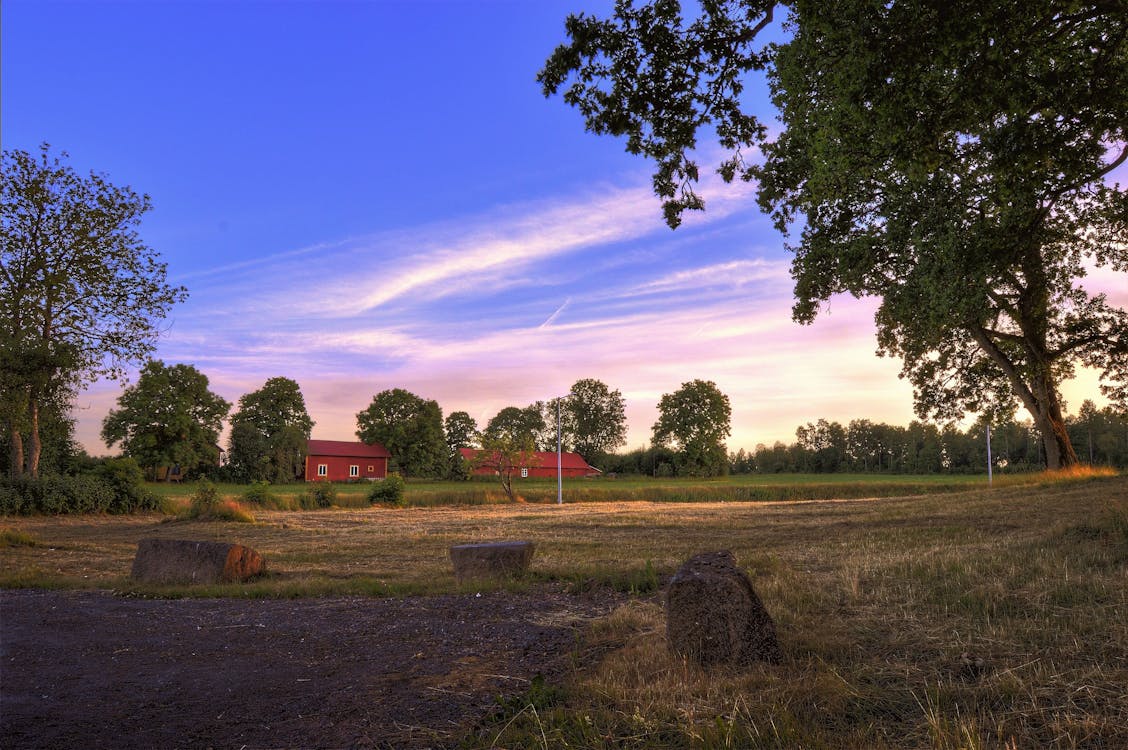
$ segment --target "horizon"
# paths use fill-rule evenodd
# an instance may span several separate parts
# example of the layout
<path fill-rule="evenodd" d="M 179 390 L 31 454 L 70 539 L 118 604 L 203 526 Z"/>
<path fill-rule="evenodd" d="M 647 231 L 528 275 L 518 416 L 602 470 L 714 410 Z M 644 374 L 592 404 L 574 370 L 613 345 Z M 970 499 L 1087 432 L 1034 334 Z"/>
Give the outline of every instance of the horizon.
<path fill-rule="evenodd" d="M 564 35 L 564 17 L 584 9 L 605 16 L 611 2 L 135 3 L 8 0 L 2 5 L 0 87 L 5 149 L 68 151 L 76 172 L 105 172 L 112 182 L 152 195 L 154 210 L 141 222 L 141 237 L 168 262 L 170 283 L 188 286 L 190 299 L 174 308 L 152 358 L 197 366 L 217 393 L 233 403 L 277 375 L 300 383 L 318 439 L 355 439 L 356 417 L 379 391 L 399 386 L 484 423 L 502 408 L 552 399 L 581 378 L 599 378 L 627 400 L 628 450 L 648 444 L 659 398 L 693 379 L 713 380 L 733 403 L 731 451 L 793 440 L 796 427 L 821 419 L 847 424 L 853 418 L 904 426 L 917 419 L 897 360 L 877 357 L 872 299 L 834 298 L 810 327 L 791 322 L 792 289 L 785 241 L 753 204 L 754 186 L 704 177 L 701 191 L 709 206 L 671 232 L 650 189 L 650 163 L 624 153 L 622 141 L 585 133 L 581 117 L 558 98 L 544 99 L 534 75 Z M 75 398 L 76 438 L 93 456 L 109 453 L 98 434 L 123 385 L 102 380 Z M 1095 268 L 1084 285 L 1128 309 L 1128 274 Z M 1072 414 L 1086 398 L 1104 407 L 1095 372 L 1086 370 L 1062 389 Z M 754 110 L 774 122 L 763 86 L 748 90 Z"/>

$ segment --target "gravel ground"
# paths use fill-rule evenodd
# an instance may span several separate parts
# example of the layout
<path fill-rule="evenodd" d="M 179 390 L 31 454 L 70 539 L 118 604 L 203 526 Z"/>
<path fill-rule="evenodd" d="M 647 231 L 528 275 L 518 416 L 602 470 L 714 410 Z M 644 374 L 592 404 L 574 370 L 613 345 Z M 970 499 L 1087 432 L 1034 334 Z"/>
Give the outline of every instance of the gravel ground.
<path fill-rule="evenodd" d="M 499 696 L 521 694 L 538 673 L 551 678 L 565 669 L 581 624 L 614 608 L 623 598 L 611 592 L 574 596 L 549 588 L 522 594 L 499 593 L 394 599 L 336 598 L 279 601 L 218 599 L 145 600 L 119 597 L 108 592 L 16 590 L 0 591 L 0 746 L 7 748 L 146 748 L 443 748 L 453 745 L 469 725 L 488 714 Z"/>

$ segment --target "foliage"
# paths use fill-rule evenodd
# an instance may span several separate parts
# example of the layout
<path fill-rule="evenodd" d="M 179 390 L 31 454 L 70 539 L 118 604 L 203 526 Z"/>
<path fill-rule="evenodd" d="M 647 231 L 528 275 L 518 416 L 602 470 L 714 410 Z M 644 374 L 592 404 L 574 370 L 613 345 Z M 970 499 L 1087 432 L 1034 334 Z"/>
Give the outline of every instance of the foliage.
<path fill-rule="evenodd" d="M 157 510 L 160 505 L 158 497 L 145 487 L 144 472 L 133 458 L 125 457 L 123 458 L 107 458 L 100 461 L 93 470 L 94 475 L 108 485 L 114 493 L 114 500 L 106 510 L 113 513 L 126 513 L 138 510 Z"/>
<path fill-rule="evenodd" d="M 278 497 L 271 491 L 269 482 L 261 480 L 256 480 L 245 490 L 242 497 L 244 502 L 270 508 L 278 507 Z"/>
<path fill-rule="evenodd" d="M 226 521 L 246 523 L 254 523 L 255 519 L 252 514 L 235 501 L 222 499 L 216 486 L 204 478 L 198 483 L 196 491 L 193 495 L 184 516 L 189 519 L 204 521 Z"/>
<path fill-rule="evenodd" d="M 489 439 L 515 446 L 527 446 L 529 450 L 554 450 L 556 441 L 555 425 L 550 431 L 545 414 L 547 405 L 539 401 L 522 408 L 511 406 L 504 408 L 491 418 L 482 432 L 483 440 Z"/>
<path fill-rule="evenodd" d="M 449 463 L 447 477 L 453 479 L 463 479 L 468 478 L 460 451 L 463 448 L 472 448 L 476 446 L 478 437 L 478 426 L 475 420 L 465 411 L 457 411 L 449 413 L 444 422 L 444 433 Z"/>
<path fill-rule="evenodd" d="M 186 476 L 208 467 L 217 465 L 219 458 L 218 438 L 223 419 L 230 409 L 230 403 L 208 390 L 208 378 L 192 366 L 183 364 L 167 366 L 160 360 L 150 360 L 143 368 L 137 383 L 127 388 L 118 399 L 118 408 L 110 411 L 103 423 L 102 436 L 108 445 L 120 443 L 125 454 L 134 458 L 144 467 L 180 466 Z"/>
<path fill-rule="evenodd" d="M 1051 468 L 1077 461 L 1064 423 L 1058 385 L 1079 363 L 1102 370 L 1102 389 L 1122 405 L 1128 400 L 1128 314 L 1077 284 L 1089 264 L 1128 271 L 1128 193 L 1105 180 L 1128 159 L 1128 14 L 1120 0 L 1074 3 L 962 0 L 958 2 L 786 2 L 788 41 L 769 46 L 756 38 L 771 23 L 776 3 L 761 0 L 702 3 L 700 16 L 685 24 L 677 0 L 654 0 L 637 6 L 623 0 L 610 20 L 571 15 L 565 24 L 571 41 L 555 50 L 538 77 L 547 95 L 559 92 L 583 114 L 590 131 L 626 136 L 627 150 L 656 160 L 655 192 L 664 199 L 667 222 L 676 227 L 683 211 L 705 207 L 693 188 L 700 174 L 693 156 L 698 137 L 712 127 L 726 156 L 717 168 L 723 179 L 757 180 L 759 203 L 782 231 L 802 227 L 794 251 L 795 320 L 809 324 L 833 294 L 880 297 L 877 319 L 879 353 L 901 357 L 920 416 L 951 420 L 973 411 L 998 420 L 1021 403 L 1035 420 Z M 743 110 L 742 88 L 758 70 L 766 70 L 784 128 L 773 140 L 761 122 Z M 760 147 L 765 159 L 745 162 L 743 149 Z"/>
<path fill-rule="evenodd" d="M 368 493 L 368 501 L 373 504 L 381 504 L 402 505 L 406 486 L 405 480 L 397 474 L 390 474 L 382 480 L 375 482 Z"/>
<path fill-rule="evenodd" d="M 906 474 L 984 474 L 987 466 L 987 439 L 985 422 L 976 422 L 963 431 L 952 424 L 942 427 L 914 421 L 907 427 L 878 423 L 865 419 L 851 420 L 845 427 L 837 422 L 822 419 L 797 428 L 797 441 L 789 445 L 779 442 L 771 446 L 759 444 L 750 455 L 740 451 L 729 459 L 732 473 L 781 473 L 872 472 Z M 1095 466 L 1128 468 L 1128 417 L 1110 406 L 1098 410 L 1091 402 L 1085 402 L 1077 415 L 1067 417 L 1066 422 L 1074 443 L 1081 448 L 1083 457 Z M 1032 423 L 1007 419 L 990 424 L 993 467 L 995 474 L 1038 471 L 1045 469 L 1044 444 Z"/>
<path fill-rule="evenodd" d="M 513 434 L 506 430 L 499 430 L 496 434 L 484 433 L 480 437 L 481 449 L 468 463 L 468 469 L 470 473 L 479 468 L 487 468 L 494 471 L 507 498 L 511 502 L 517 500 L 512 485 L 514 476 L 523 468 L 532 468 L 539 464 L 535 445 L 527 434 Z"/>
<path fill-rule="evenodd" d="M 314 423 L 310 417 L 298 383 L 286 377 L 275 377 L 267 380 L 263 387 L 240 398 L 237 411 L 231 416 L 228 461 L 234 475 L 246 481 L 263 481 L 277 483 L 292 481 L 302 473 L 308 440 Z"/>
<path fill-rule="evenodd" d="M 612 451 L 625 443 L 626 437 L 625 401 L 619 389 L 612 390 L 602 381 L 595 379 L 582 379 L 575 382 L 561 404 L 562 410 L 563 433 L 568 436 L 567 449 L 577 452 L 591 463 L 600 462 Z"/>
<path fill-rule="evenodd" d="M 100 513 L 107 512 L 120 513 L 152 509 L 158 505 L 156 498 L 142 492 L 139 497 L 118 494 L 116 488 L 107 481 L 95 475 L 86 474 L 77 476 L 66 476 L 54 475 L 37 478 L 26 476 L 0 480 L 0 514 L 25 515 L 39 514 L 50 515 L 81 513 Z"/>
<path fill-rule="evenodd" d="M 390 452 L 405 475 L 413 477 L 442 477 L 448 466 L 448 454 L 444 438 L 442 412 L 436 400 L 426 400 L 404 389 L 396 388 L 377 393 L 368 408 L 357 414 L 357 437 L 367 444 L 380 443 Z"/>
<path fill-rule="evenodd" d="M 74 420 L 70 414 L 69 393 L 61 393 L 41 401 L 38 410 L 38 430 L 40 445 L 39 471 L 41 475 L 78 473 L 90 459 L 74 439 Z M 0 456 L 11 456 L 13 448 L 12 441 L 13 435 L 9 430 L 0 428 Z M 12 475 L 10 461 L 0 461 L 0 475 Z"/>
<path fill-rule="evenodd" d="M 154 251 L 142 243 L 136 229 L 142 215 L 150 209 L 149 197 L 110 183 L 105 175 L 93 173 L 83 178 L 65 163 L 66 153 L 54 158 L 45 143 L 37 156 L 18 149 L 2 152 L 0 244 L 0 415 L 8 429 L 12 476 L 39 476 L 41 453 L 40 421 L 46 403 L 65 403 L 77 388 L 100 377 L 121 377 L 126 363 L 139 361 L 152 350 L 161 323 L 174 303 L 185 299 L 185 289 L 166 284 L 166 268 Z"/>
<path fill-rule="evenodd" d="M 712 381 L 693 380 L 682 384 L 680 390 L 662 396 L 658 405 L 659 418 L 652 428 L 654 445 L 671 447 L 676 453 L 676 468 L 679 475 L 694 476 L 711 476 L 727 473 L 727 452 L 723 443 L 731 432 L 731 408 L 729 400 Z"/>
<path fill-rule="evenodd" d="M 301 504 L 303 508 L 327 508 L 335 504 L 337 500 L 337 489 L 333 483 L 329 482 L 315 482 L 310 484 L 302 494 Z"/>

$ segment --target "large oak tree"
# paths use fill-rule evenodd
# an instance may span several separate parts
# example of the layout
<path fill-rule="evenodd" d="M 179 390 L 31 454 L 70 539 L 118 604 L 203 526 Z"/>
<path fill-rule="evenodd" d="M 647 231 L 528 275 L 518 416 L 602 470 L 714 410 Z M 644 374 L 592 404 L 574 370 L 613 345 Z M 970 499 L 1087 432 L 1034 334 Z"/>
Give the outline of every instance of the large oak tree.
<path fill-rule="evenodd" d="M 809 324 L 835 293 L 877 297 L 878 353 L 900 357 L 921 417 L 951 419 L 968 413 L 1007 414 L 1020 402 L 1034 417 L 1051 469 L 1077 461 L 1066 429 L 1059 386 L 1081 364 L 1099 369 L 1105 394 L 1123 407 L 1128 401 L 1128 313 L 1082 287 L 1081 280 L 1093 265 L 1128 272 L 1128 193 L 1109 176 L 1128 160 L 1128 0 L 862 0 L 770 2 L 763 0 L 702 0 L 700 15 L 685 21 L 677 0 L 619 1 L 610 20 L 578 14 L 565 22 L 570 40 L 555 51 L 538 77 L 547 96 L 559 92 L 584 115 L 589 130 L 626 137 L 627 149 L 657 162 L 654 185 L 669 224 L 676 227 L 684 211 L 702 209 L 695 151 L 700 138 L 714 138 L 725 153 L 717 168 L 722 177 L 759 182 L 758 203 L 792 239 L 796 321 Z M 760 70 L 766 71 L 782 127 L 776 136 L 744 107 L 743 88 Z M 782 15 L 787 40 L 768 45 L 760 37 Z"/>
<path fill-rule="evenodd" d="M 228 461 L 237 477 L 249 481 L 261 480 L 277 483 L 291 482 L 300 475 L 303 468 L 308 442 L 314 422 L 309 416 L 299 384 L 294 380 L 284 377 L 274 377 L 267 380 L 259 390 L 246 394 L 239 399 L 238 410 L 231 416 Z"/>
<path fill-rule="evenodd" d="M 659 418 L 652 428 L 653 446 L 673 449 L 679 474 L 693 476 L 712 476 L 726 473 L 728 464 L 725 440 L 731 435 L 731 405 L 728 396 L 721 392 L 714 382 L 697 379 L 685 383 L 676 391 L 662 396 L 658 405 Z"/>
<path fill-rule="evenodd" d="M 444 475 L 449 464 L 443 430 L 443 417 L 439 404 L 433 400 L 426 400 L 405 389 L 394 388 L 377 393 L 368 407 L 357 414 L 357 437 L 367 444 L 380 443 L 386 447 L 397 463 L 405 476 L 438 478 Z"/>
<path fill-rule="evenodd" d="M 220 451 L 218 440 L 223 421 L 232 404 L 210 390 L 208 378 L 195 367 L 185 364 L 165 365 L 161 360 L 151 360 L 143 367 L 137 382 L 126 389 L 118 400 L 118 407 L 110 411 L 103 423 L 102 436 L 108 445 L 120 443 L 124 453 L 137 461 L 140 466 L 151 468 L 180 466 L 183 474 L 188 475 L 219 465 Z"/>
<path fill-rule="evenodd" d="M 0 413 L 9 434 L 11 475 L 38 476 L 42 444 L 40 422 L 45 402 L 65 402 L 81 386 L 103 376 L 120 377 L 128 363 L 140 361 L 151 352 L 161 324 L 172 305 L 185 297 L 184 289 L 166 284 L 166 265 L 141 240 L 136 229 L 142 215 L 150 209 L 150 197 L 113 184 L 102 174 L 79 175 L 44 144 L 37 155 L 20 150 L 3 151 L 2 161 L 0 237 Z"/>

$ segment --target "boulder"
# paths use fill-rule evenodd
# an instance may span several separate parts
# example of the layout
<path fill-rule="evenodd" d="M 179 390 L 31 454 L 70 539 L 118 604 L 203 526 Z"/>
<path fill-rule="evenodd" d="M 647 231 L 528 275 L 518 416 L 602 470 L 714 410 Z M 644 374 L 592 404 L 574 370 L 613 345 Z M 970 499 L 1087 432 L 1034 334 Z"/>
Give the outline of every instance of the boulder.
<path fill-rule="evenodd" d="M 240 582 L 262 573 L 266 567 L 262 555 L 253 549 L 242 545 L 218 542 L 149 538 L 140 540 L 132 568 L 131 577 L 138 581 L 163 584 Z"/>
<path fill-rule="evenodd" d="M 456 578 L 460 583 L 466 580 L 478 578 L 509 578 L 521 576 L 527 571 L 535 550 L 534 543 L 526 541 L 502 542 L 456 545 L 449 548 Z"/>
<path fill-rule="evenodd" d="M 671 580 L 667 592 L 667 636 L 670 649 L 702 665 L 727 664 L 745 667 L 756 661 L 777 662 L 783 658 L 776 637 L 774 623 L 753 588 L 748 576 L 737 566 L 735 558 L 729 550 L 698 554 L 682 565 Z"/>

